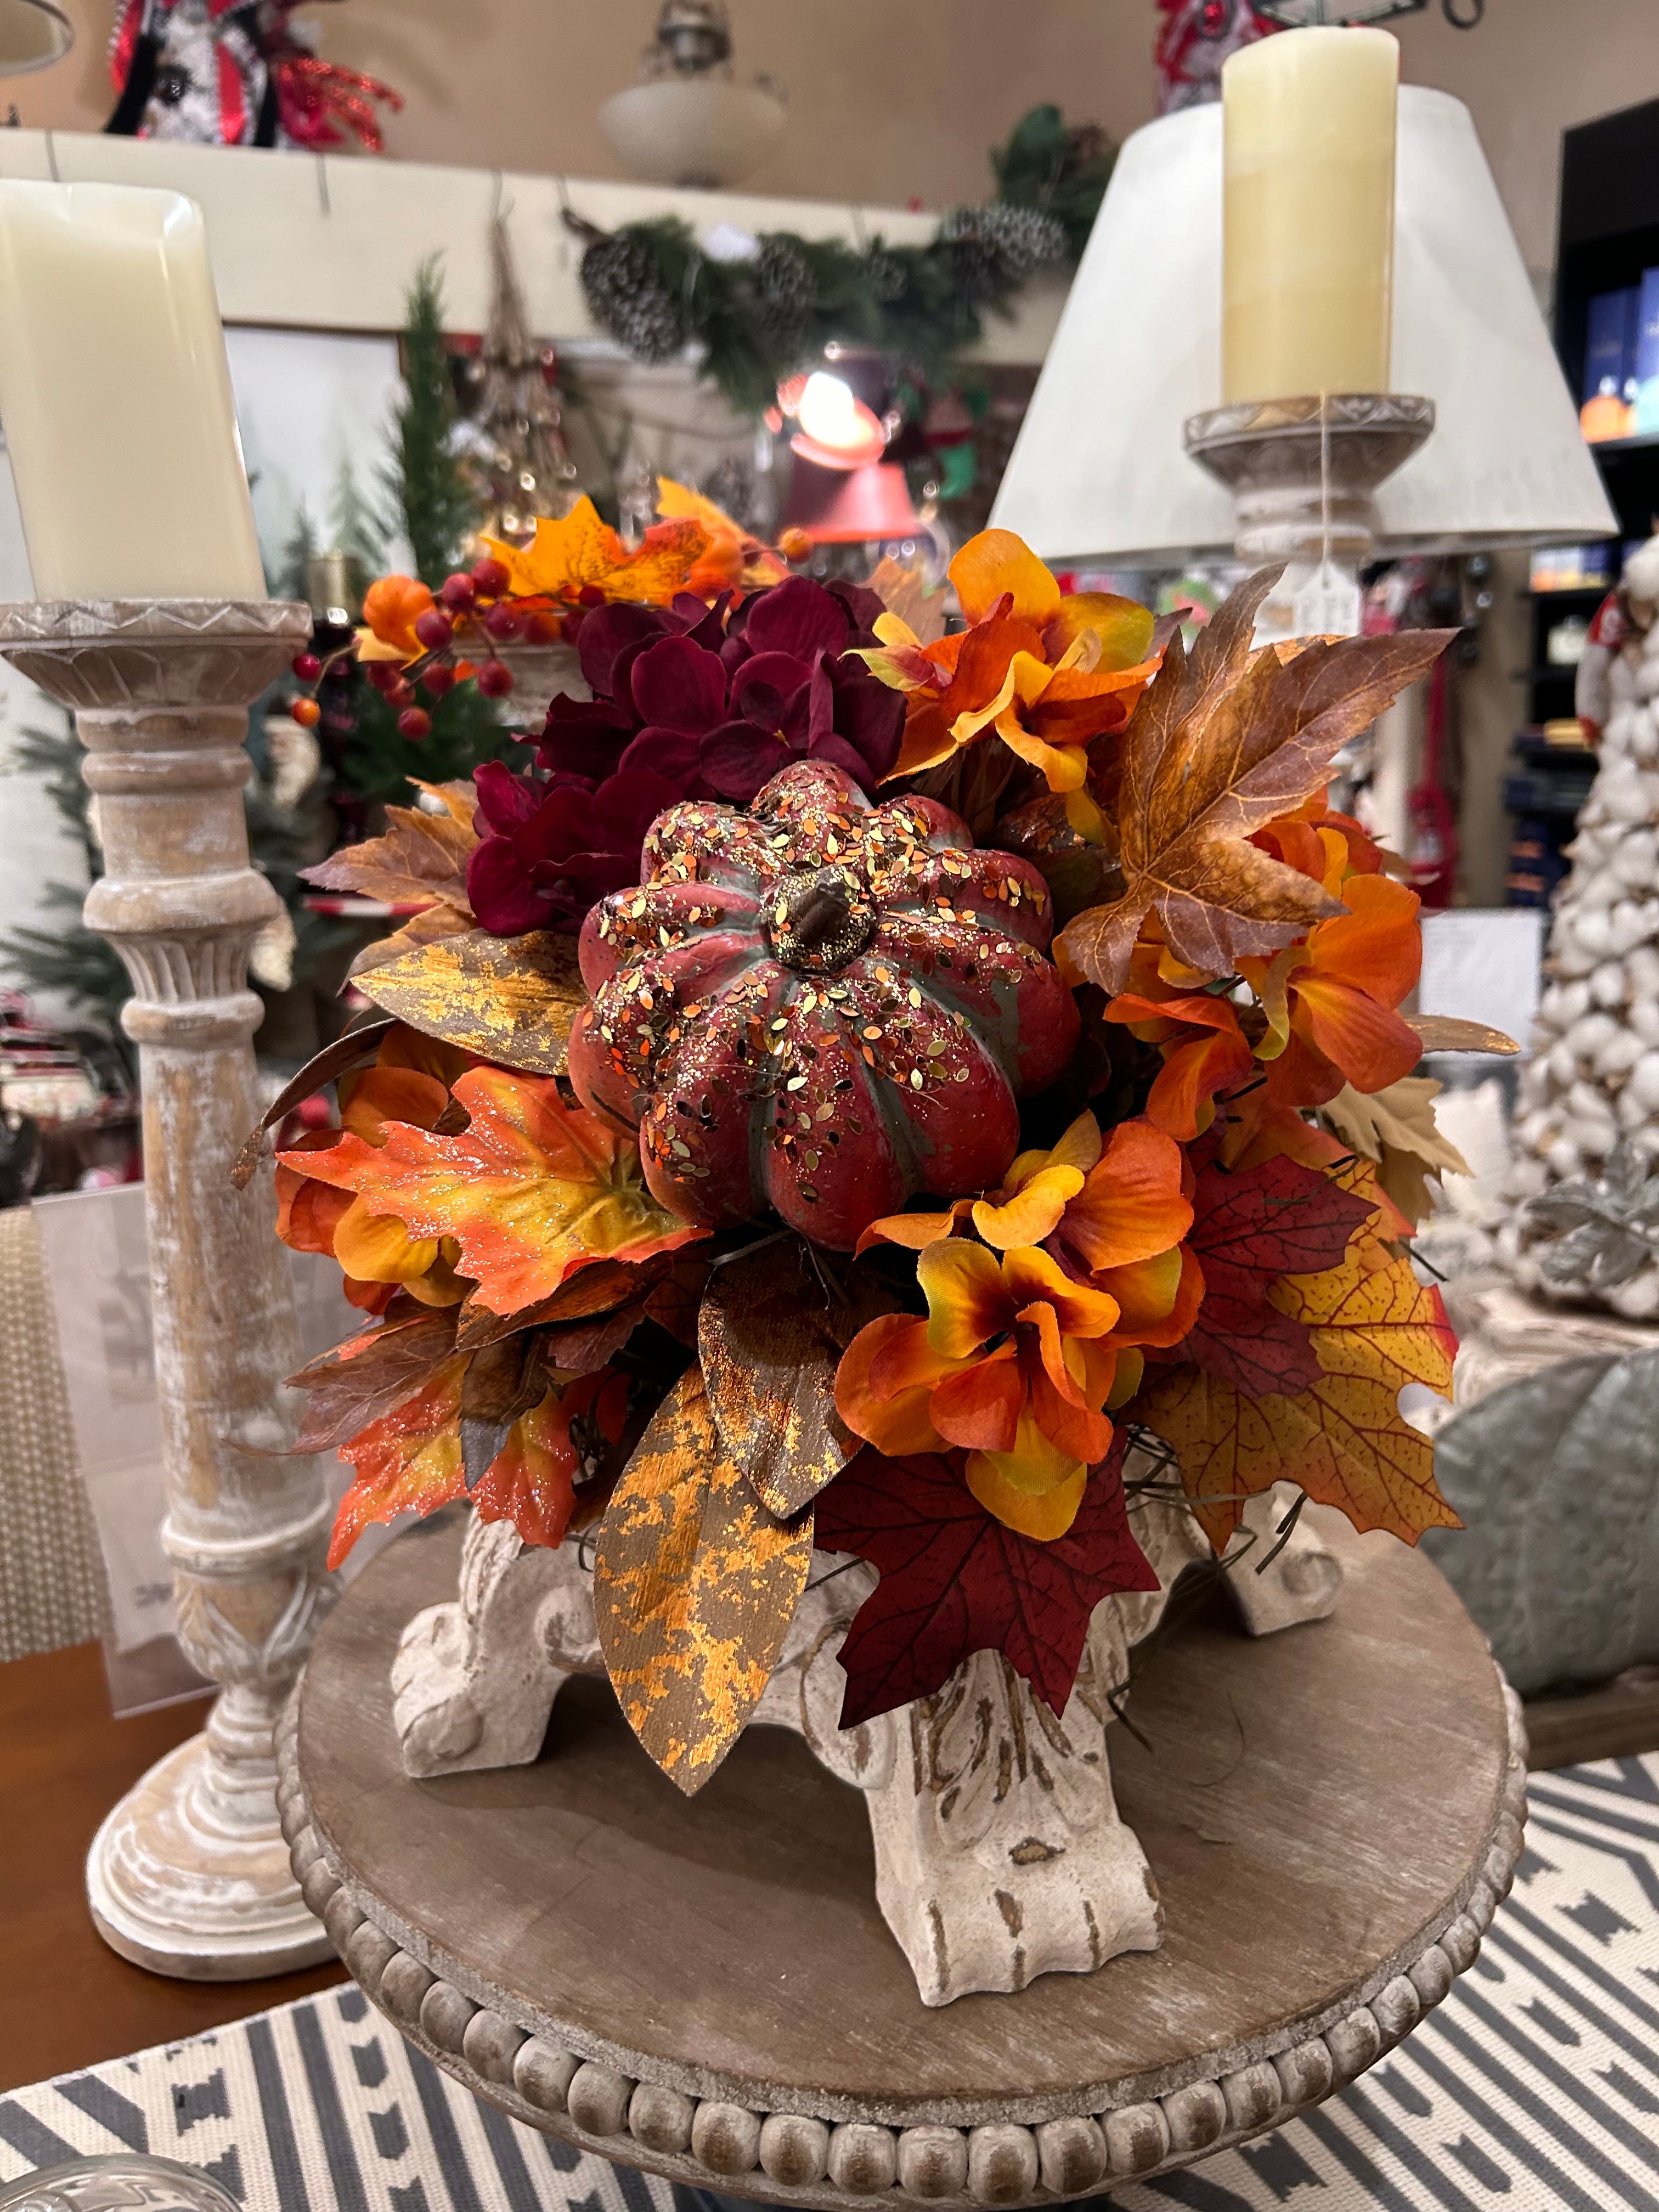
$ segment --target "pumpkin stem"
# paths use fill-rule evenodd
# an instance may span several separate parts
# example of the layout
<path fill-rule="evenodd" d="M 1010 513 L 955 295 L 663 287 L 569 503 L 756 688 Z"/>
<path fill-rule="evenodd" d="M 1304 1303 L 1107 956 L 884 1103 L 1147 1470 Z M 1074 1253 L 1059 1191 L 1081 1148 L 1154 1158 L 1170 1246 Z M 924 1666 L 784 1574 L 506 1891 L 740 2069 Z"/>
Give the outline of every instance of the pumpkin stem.
<path fill-rule="evenodd" d="M 876 917 L 870 899 L 845 869 L 828 866 L 780 889 L 773 910 L 771 935 L 775 956 L 786 966 L 820 972 L 842 967 L 866 948 L 874 933 Z"/>

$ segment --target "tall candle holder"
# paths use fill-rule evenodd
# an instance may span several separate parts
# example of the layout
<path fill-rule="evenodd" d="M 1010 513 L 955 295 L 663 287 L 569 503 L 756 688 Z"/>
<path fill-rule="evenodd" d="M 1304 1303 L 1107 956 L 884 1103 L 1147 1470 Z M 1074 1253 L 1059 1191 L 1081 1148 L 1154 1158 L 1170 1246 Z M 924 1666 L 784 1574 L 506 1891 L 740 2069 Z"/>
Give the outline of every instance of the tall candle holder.
<path fill-rule="evenodd" d="M 1286 574 L 1273 599 L 1263 604 L 1257 641 L 1306 633 L 1309 623 L 1297 620 L 1294 603 L 1298 590 L 1328 563 L 1352 583 L 1357 613 L 1358 571 L 1371 556 L 1379 531 L 1374 494 L 1431 435 L 1435 425 L 1435 404 L 1426 398 L 1387 393 L 1320 395 L 1231 404 L 1188 417 L 1182 428 L 1185 450 L 1234 496 L 1237 556 L 1251 568 L 1287 563 Z M 1314 628 L 1337 627 L 1316 620 Z"/>
<path fill-rule="evenodd" d="M 205 1729 L 151 1769 L 104 1821 L 89 1851 L 86 1881 L 95 1924 L 115 1950 L 153 1971 L 204 1981 L 252 1978 L 322 1960 L 331 1948 L 291 1877 L 275 1808 L 272 1728 L 330 1596 L 323 1565 L 331 1504 L 319 1461 L 289 1455 L 280 1384 L 302 1358 L 286 1259 L 273 1234 L 270 1173 L 239 1191 L 228 1172 L 240 1141 L 261 1115 L 251 1040 L 264 1010 L 246 981 L 249 945 L 281 907 L 274 889 L 250 866 L 243 804 L 246 708 L 309 637 L 312 617 L 304 605 L 259 601 L 137 599 L 0 606 L 0 653 L 77 720 L 86 782 L 96 795 L 106 871 L 88 896 L 85 918 L 119 953 L 135 987 L 122 1020 L 140 1053 L 152 1307 L 167 1508 L 162 1541 L 173 1564 L 179 1638 L 192 1662 L 221 1686 Z"/>

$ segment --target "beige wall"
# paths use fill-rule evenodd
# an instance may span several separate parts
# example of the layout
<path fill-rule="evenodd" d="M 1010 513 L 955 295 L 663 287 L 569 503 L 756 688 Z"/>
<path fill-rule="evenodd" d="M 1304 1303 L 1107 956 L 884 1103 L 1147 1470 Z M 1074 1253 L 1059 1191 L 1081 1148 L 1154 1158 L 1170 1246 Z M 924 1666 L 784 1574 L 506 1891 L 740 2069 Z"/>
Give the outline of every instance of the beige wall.
<path fill-rule="evenodd" d="M 983 196 L 989 184 L 985 153 L 1029 105 L 1047 99 L 1121 136 L 1152 112 L 1152 0 L 731 0 L 740 71 L 776 74 L 792 94 L 791 129 L 753 182 L 759 191 L 902 205 L 913 198 L 931 207 Z M 593 118 L 601 100 L 631 80 L 656 14 L 655 0 L 349 0 L 312 10 L 331 58 L 386 77 L 407 94 L 407 109 L 388 126 L 391 151 L 407 159 L 607 176 L 617 173 Z M 1406 77 L 1455 92 L 1472 106 L 1530 267 L 1543 271 L 1552 261 L 1559 131 L 1567 125 L 1659 94 L 1659 0 L 1490 0 L 1486 23 L 1468 34 L 1449 28 L 1435 0 L 1429 12 L 1399 23 Z M 4 86 L 27 125 L 95 130 L 110 104 L 103 58 L 112 0 L 64 0 L 82 33 L 79 49 L 55 70 Z"/>

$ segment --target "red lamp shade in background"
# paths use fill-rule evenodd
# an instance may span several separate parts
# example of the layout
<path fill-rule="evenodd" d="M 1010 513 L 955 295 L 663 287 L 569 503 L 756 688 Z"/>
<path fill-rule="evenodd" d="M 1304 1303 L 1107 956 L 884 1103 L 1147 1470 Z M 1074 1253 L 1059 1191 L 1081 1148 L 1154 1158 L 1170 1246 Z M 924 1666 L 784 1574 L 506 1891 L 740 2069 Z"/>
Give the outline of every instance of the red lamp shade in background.
<path fill-rule="evenodd" d="M 916 538 L 924 534 L 924 526 L 911 501 L 903 466 L 898 462 L 876 461 L 850 471 L 822 467 L 796 453 L 785 514 L 786 526 L 804 530 L 817 543 L 842 544 Z"/>

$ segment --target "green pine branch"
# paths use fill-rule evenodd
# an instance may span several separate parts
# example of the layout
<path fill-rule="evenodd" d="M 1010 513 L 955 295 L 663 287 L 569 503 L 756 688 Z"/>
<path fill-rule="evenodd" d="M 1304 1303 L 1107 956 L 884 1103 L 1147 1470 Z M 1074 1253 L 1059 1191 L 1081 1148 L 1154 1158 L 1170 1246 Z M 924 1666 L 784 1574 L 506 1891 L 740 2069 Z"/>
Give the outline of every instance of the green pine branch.
<path fill-rule="evenodd" d="M 421 264 L 409 294 L 409 318 L 404 337 L 404 398 L 396 416 L 392 460 L 382 477 L 396 516 L 410 546 L 416 575 L 434 591 L 459 564 L 477 516 L 476 499 L 452 442 L 457 413 L 443 335 L 443 293 L 438 257 Z"/>

